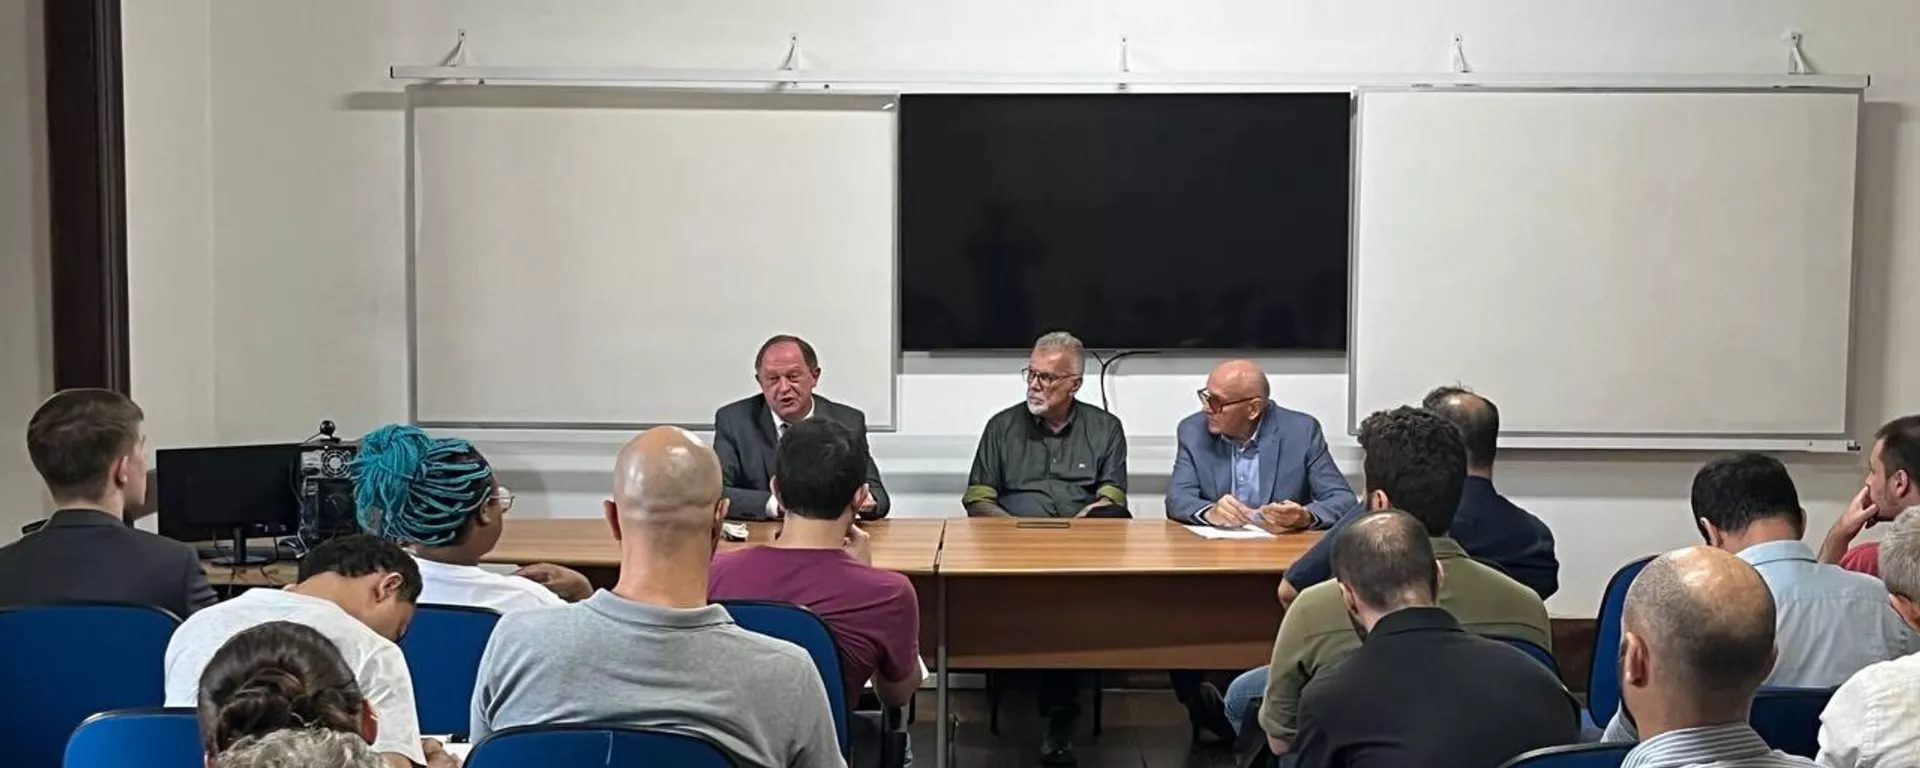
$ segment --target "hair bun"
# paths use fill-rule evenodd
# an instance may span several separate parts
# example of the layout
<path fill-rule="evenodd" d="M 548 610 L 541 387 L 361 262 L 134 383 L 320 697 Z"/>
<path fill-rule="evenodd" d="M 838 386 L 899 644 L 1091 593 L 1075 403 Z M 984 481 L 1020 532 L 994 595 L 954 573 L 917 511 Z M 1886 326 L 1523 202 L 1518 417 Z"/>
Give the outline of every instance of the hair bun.
<path fill-rule="evenodd" d="M 276 666 L 264 666 L 255 670 L 234 692 L 220 709 L 218 718 L 226 732 L 258 733 L 287 728 L 307 726 L 301 712 L 308 707 L 310 694 L 304 682 L 292 671 Z"/>

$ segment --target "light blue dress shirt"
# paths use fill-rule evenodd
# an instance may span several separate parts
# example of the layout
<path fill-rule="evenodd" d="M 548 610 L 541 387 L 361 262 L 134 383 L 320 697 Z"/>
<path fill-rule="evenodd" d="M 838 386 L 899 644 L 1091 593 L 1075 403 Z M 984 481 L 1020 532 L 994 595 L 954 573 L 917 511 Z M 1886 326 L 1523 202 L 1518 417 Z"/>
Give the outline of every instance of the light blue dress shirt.
<path fill-rule="evenodd" d="M 1776 608 L 1776 665 L 1764 684 L 1771 686 L 1830 688 L 1838 686 L 1866 666 L 1916 652 L 1916 636 L 1891 608 L 1884 584 L 1876 578 L 1818 562 L 1814 552 L 1800 540 L 1759 543 L 1736 554 L 1759 572 L 1773 596 Z"/>
<path fill-rule="evenodd" d="M 1228 441 L 1232 451 L 1233 495 L 1244 503 L 1255 509 L 1259 509 L 1260 467 L 1260 452 L 1257 436 L 1242 445 L 1222 435 L 1222 439 Z"/>
<path fill-rule="evenodd" d="M 1898 658 L 1920 650 L 1920 640 L 1889 606 L 1886 588 L 1879 579 L 1818 562 L 1814 552 L 1800 540 L 1783 540 L 1756 544 L 1736 553 L 1759 572 L 1774 598 L 1776 613 L 1776 664 L 1764 685 L 1779 687 L 1835 688 L 1869 665 Z M 1637 733 L 1616 713 L 1604 731 L 1603 742 L 1637 741 Z"/>

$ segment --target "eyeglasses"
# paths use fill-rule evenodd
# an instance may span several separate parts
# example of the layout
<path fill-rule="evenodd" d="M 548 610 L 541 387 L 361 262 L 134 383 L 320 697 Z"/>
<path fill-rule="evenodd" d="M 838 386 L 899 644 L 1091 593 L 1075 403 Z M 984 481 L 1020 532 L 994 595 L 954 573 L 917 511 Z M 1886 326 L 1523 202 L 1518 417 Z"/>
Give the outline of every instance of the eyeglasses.
<path fill-rule="evenodd" d="M 495 488 L 489 500 L 499 505 L 501 512 L 505 512 L 510 511 L 514 504 L 516 496 L 511 490 L 503 486 Z"/>
<path fill-rule="evenodd" d="M 1081 378 L 1080 374 L 1055 374 L 1046 372 L 1036 371 L 1029 367 L 1021 369 L 1021 374 L 1027 383 L 1039 382 L 1045 387 L 1050 387 L 1066 381 Z"/>
<path fill-rule="evenodd" d="M 1258 395 L 1229 401 L 1223 401 L 1203 387 L 1195 392 L 1203 409 L 1210 413 L 1218 413 L 1231 406 L 1249 402 L 1260 399 Z"/>

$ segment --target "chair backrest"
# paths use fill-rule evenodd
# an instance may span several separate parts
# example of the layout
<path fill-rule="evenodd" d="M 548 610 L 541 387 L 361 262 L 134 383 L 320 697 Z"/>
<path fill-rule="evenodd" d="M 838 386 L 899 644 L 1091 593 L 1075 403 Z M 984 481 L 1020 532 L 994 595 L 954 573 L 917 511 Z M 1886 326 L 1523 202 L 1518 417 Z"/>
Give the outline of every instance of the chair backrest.
<path fill-rule="evenodd" d="M 150 606 L 92 603 L 64 603 L 0 609 L 0 713 L 0 749 L 9 768 L 53 768 L 60 765 L 69 735 L 91 715 L 111 710 L 159 707 L 165 703 L 164 668 L 166 648 L 180 621 L 167 611 Z"/>
<path fill-rule="evenodd" d="M 1758 734 L 1773 748 L 1791 754 L 1812 758 L 1819 752 L 1818 735 L 1821 722 L 1820 717 L 1834 693 L 1834 689 L 1815 688 L 1766 687 L 1757 693 L 1750 712 L 1750 723 Z"/>
<path fill-rule="evenodd" d="M 1633 581 L 1652 558 L 1647 556 L 1624 565 L 1612 576 L 1605 590 L 1597 619 L 1596 639 L 1588 676 L 1588 708 L 1594 723 L 1605 723 L 1617 711 L 1619 704 L 1618 650 L 1622 635 L 1621 622 L 1627 592 Z"/>
<path fill-rule="evenodd" d="M 191 708 L 153 708 L 103 712 L 87 719 L 72 734 L 65 747 L 64 768 L 123 768 L 137 765 L 146 768 L 204 768 L 204 752 L 195 711 Z"/>
<path fill-rule="evenodd" d="M 553 768 L 733 768 L 737 763 L 726 751 L 709 740 L 684 733 L 617 725 L 568 724 L 515 727 L 493 733 L 476 745 L 467 757 L 464 768 L 520 768 L 525 765 Z"/>
<path fill-rule="evenodd" d="M 1500 768 L 1618 768 L 1635 745 L 1630 743 L 1610 744 L 1584 744 L 1543 748 L 1525 753 L 1503 764 Z"/>
<path fill-rule="evenodd" d="M 455 605 L 420 604 L 400 645 L 411 675 L 421 734 L 466 735 L 470 729 L 471 704 L 480 661 L 500 614 L 490 609 Z"/>
<path fill-rule="evenodd" d="M 1494 639 L 1520 650 L 1547 667 L 1557 678 L 1559 675 L 1559 669 L 1557 661 L 1550 651 L 1528 640 L 1516 637 L 1500 636 L 1489 636 L 1489 639 Z"/>
<path fill-rule="evenodd" d="M 731 600 L 721 602 L 738 625 L 748 630 L 791 642 L 799 646 L 809 654 L 820 674 L 832 712 L 839 745 L 843 754 L 849 750 L 848 718 L 851 705 L 846 699 L 838 642 L 823 619 L 804 606 L 768 601 Z"/>

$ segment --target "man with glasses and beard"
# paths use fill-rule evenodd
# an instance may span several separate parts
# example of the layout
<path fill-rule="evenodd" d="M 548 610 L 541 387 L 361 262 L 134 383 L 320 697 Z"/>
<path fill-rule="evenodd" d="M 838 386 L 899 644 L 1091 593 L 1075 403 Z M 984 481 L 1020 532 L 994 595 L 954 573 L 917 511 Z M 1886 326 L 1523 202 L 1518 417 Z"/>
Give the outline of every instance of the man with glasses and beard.
<path fill-rule="evenodd" d="M 1126 507 L 1126 442 L 1121 421 L 1111 413 L 1074 398 L 1082 383 L 1084 347 L 1072 334 L 1058 331 L 1044 335 L 1034 345 L 1024 376 L 1027 384 L 1025 402 L 997 413 L 987 423 L 978 446 L 962 503 L 970 516 L 1061 517 L 1130 517 Z"/>
<path fill-rule="evenodd" d="M 1051 332 L 1037 340 L 1024 373 L 1027 385 L 1025 402 L 992 416 L 982 433 L 962 503 L 970 516 L 1007 516 L 1042 518 L 1127 517 L 1127 448 L 1121 421 L 1109 412 L 1074 398 L 1082 383 L 1084 346 L 1067 332 Z M 1074 670 L 1050 670 L 1040 674 L 1039 706 L 1049 722 L 1041 757 L 1043 766 L 1071 766 L 1077 763 L 1072 740 L 1078 717 L 1079 680 Z"/>

